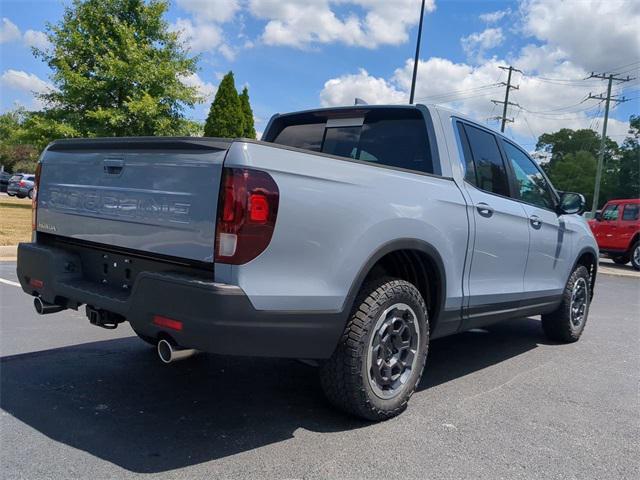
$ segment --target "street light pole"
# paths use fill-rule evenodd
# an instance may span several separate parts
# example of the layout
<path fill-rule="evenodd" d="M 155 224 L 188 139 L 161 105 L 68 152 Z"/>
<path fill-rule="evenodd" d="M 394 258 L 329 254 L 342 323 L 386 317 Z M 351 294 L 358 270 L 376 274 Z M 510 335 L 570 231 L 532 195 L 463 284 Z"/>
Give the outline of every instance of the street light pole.
<path fill-rule="evenodd" d="M 420 18 L 417 38 L 414 64 L 412 81 L 409 104 L 414 104 L 415 87 L 416 83 L 417 73 L 419 58 L 421 38 L 425 5 L 425 0 L 422 0 Z"/>

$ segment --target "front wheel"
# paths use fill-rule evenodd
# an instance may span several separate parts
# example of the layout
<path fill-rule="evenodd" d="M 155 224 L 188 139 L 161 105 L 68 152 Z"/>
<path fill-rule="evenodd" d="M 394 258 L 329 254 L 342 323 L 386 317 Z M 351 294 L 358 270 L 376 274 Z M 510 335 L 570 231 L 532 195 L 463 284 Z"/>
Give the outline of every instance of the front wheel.
<path fill-rule="evenodd" d="M 31 199 L 33 199 L 34 195 L 34 191 L 33 190 L 29 190 L 28 194 L 28 198 Z"/>
<path fill-rule="evenodd" d="M 342 337 L 332 357 L 320 369 L 320 379 L 326 396 L 332 404 L 342 410 L 368 420 L 379 421 L 394 417 L 404 410 L 422 375 L 426 361 L 429 339 L 429 324 L 427 311 L 423 298 L 415 286 L 403 280 L 384 279 L 367 285 L 360 292 Z"/>
<path fill-rule="evenodd" d="M 570 276 L 563 293 L 562 301 L 558 309 L 551 313 L 542 315 L 542 325 L 545 335 L 551 340 L 560 342 L 569 343 L 577 341 L 580 337 L 585 327 L 589 311 L 591 296 L 591 288 L 589 272 L 585 266 L 580 265 L 575 268 Z"/>
<path fill-rule="evenodd" d="M 631 263 L 634 269 L 640 271 L 640 241 L 637 241 L 633 246 L 631 250 Z"/>

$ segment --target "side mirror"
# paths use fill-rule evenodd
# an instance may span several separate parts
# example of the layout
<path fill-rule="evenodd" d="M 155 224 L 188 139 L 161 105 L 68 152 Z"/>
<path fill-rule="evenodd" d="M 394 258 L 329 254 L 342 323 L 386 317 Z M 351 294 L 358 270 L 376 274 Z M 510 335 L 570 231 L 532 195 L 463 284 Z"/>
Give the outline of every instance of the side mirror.
<path fill-rule="evenodd" d="M 595 218 L 596 221 L 601 221 L 602 219 L 602 211 L 598 210 L 600 211 L 596 211 Z"/>
<path fill-rule="evenodd" d="M 585 198 L 582 194 L 571 192 L 562 192 L 560 199 L 560 204 L 559 209 L 561 214 L 582 214 L 585 210 L 586 202 Z"/>

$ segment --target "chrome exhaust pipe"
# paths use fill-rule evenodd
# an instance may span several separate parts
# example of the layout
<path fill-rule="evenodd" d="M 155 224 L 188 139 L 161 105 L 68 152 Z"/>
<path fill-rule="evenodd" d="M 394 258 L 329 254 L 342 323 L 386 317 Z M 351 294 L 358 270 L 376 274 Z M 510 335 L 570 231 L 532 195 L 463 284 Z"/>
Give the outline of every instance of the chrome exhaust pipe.
<path fill-rule="evenodd" d="M 40 297 L 34 297 L 34 307 L 37 313 L 41 315 L 56 313 L 66 309 L 66 307 L 55 304 L 52 304 L 45 301 Z"/>
<path fill-rule="evenodd" d="M 161 339 L 157 345 L 157 349 L 158 355 L 161 361 L 166 364 L 185 359 L 190 357 L 199 352 L 194 349 L 186 349 L 177 346 L 165 339 Z"/>

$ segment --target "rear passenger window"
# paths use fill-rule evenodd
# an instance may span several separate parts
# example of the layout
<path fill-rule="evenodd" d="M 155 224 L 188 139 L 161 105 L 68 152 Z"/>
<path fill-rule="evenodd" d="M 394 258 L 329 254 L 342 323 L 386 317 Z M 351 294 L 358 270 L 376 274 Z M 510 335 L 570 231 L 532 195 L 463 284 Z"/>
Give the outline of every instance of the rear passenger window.
<path fill-rule="evenodd" d="M 509 196 L 508 177 L 504 162 L 501 155 L 496 138 L 493 134 L 472 126 L 464 124 L 464 127 L 475 169 L 475 182 L 471 182 L 479 188 L 486 191 L 504 196 Z"/>
<path fill-rule="evenodd" d="M 638 220 L 640 215 L 639 216 L 640 210 L 640 204 L 628 204 L 624 206 L 622 221 L 631 221 Z"/>

